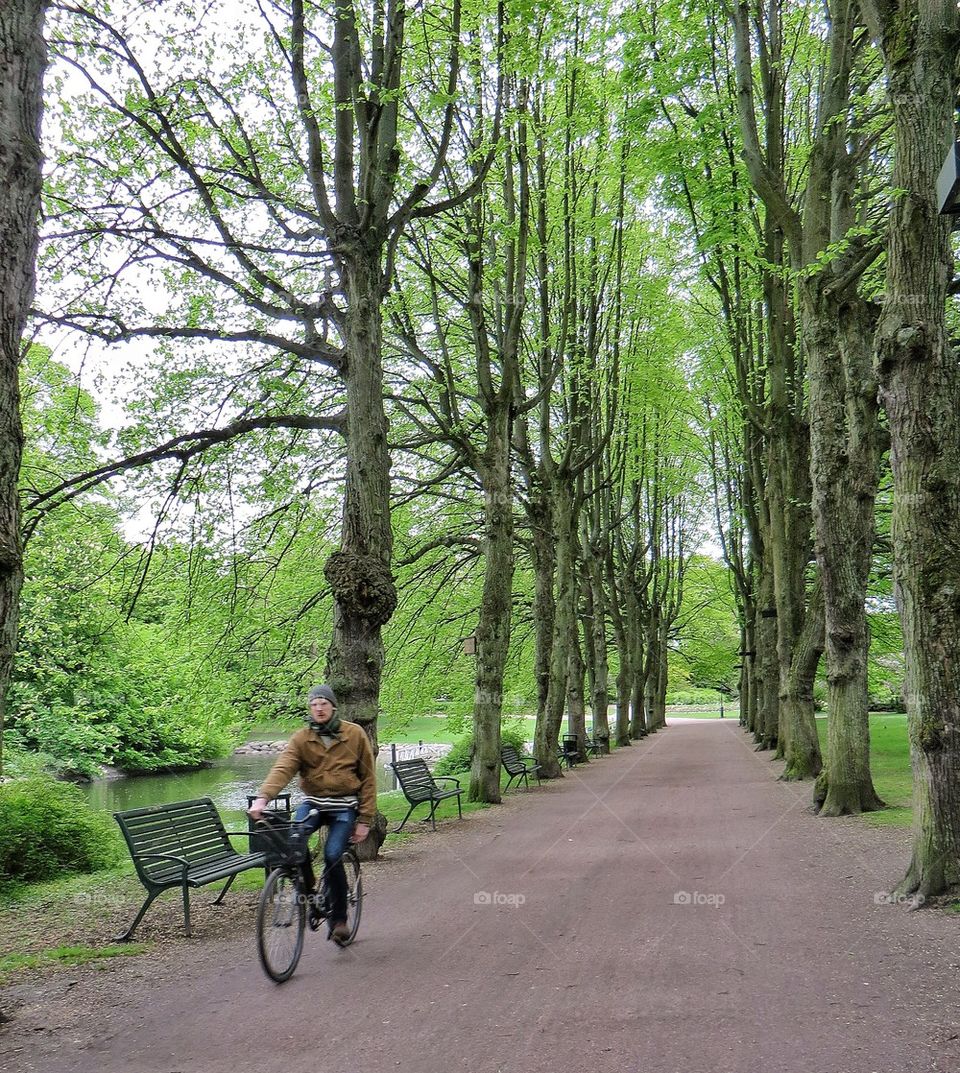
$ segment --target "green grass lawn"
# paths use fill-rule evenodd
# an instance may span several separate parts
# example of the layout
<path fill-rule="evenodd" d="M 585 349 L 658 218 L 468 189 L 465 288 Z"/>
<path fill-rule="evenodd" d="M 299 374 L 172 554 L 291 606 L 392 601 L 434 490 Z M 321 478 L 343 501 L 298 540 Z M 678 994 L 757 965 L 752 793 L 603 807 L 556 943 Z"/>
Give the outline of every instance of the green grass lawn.
<path fill-rule="evenodd" d="M 871 716 L 869 721 L 871 744 L 871 768 L 875 787 L 880 797 L 890 807 L 881 812 L 866 814 L 865 819 L 872 825 L 906 827 L 912 822 L 912 777 L 907 730 L 907 716 L 903 714 L 881 714 Z M 817 718 L 817 728 L 823 755 L 827 755 L 827 719 Z"/>
<path fill-rule="evenodd" d="M 442 716 L 416 716 L 402 722 L 393 721 L 385 717 L 378 722 L 378 736 L 381 742 L 401 744 L 416 744 L 421 741 L 430 744 L 452 744 L 472 728 L 472 717 L 464 720 L 450 720 Z"/>
<path fill-rule="evenodd" d="M 685 706 L 668 706 L 666 713 L 668 721 L 671 717 L 683 718 L 712 719 L 720 719 L 720 708 L 696 708 Z M 739 707 L 729 707 L 725 705 L 723 715 L 724 719 L 731 719 L 735 721 L 739 720 Z"/>

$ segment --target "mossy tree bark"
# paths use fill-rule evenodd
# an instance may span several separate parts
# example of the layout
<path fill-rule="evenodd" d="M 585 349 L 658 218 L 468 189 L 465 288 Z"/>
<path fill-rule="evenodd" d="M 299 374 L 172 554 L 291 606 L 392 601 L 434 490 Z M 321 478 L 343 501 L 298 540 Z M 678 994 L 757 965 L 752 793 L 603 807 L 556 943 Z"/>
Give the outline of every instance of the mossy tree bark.
<path fill-rule="evenodd" d="M 608 513 L 606 506 L 607 491 L 595 489 L 590 499 L 590 509 L 582 531 L 585 606 L 587 610 L 585 637 L 590 655 L 589 676 L 593 732 L 596 737 L 609 741 L 610 733 L 608 719 L 609 689 L 609 667 L 607 643 L 607 624 L 610 619 L 609 600 L 604 580 L 610 536 L 605 524 Z"/>
<path fill-rule="evenodd" d="M 473 718 L 474 746 L 468 796 L 471 801 L 500 802 L 500 756 L 504 669 L 509 649 L 514 567 L 513 529 L 513 499 L 510 472 L 510 401 L 507 396 L 497 413 L 488 414 L 488 439 L 483 468 L 484 498 L 484 579 L 477 633 L 477 668 Z"/>
<path fill-rule="evenodd" d="M 765 267 L 763 278 L 768 392 L 765 407 L 764 433 L 766 444 L 762 489 L 766 502 L 762 517 L 762 554 L 758 601 L 757 646 L 761 674 L 758 728 L 759 744 L 786 756 L 786 743 L 809 737 L 801 723 L 812 720 L 812 709 L 797 692 L 803 677 L 794 671 L 794 653 L 807 613 L 807 566 L 813 556 L 808 426 L 804 406 L 804 365 L 796 341 L 792 302 L 785 282 L 790 253 L 797 248 L 798 225 L 785 172 L 785 70 L 783 4 L 753 5 L 741 0 L 732 9 L 738 107 L 745 160 L 752 185 L 764 207 L 763 232 Z M 807 754 L 791 755 L 790 768 L 798 776 L 810 777 L 815 771 L 802 772 Z M 777 677 L 771 677 L 769 648 L 773 629 L 776 637 Z M 759 73 L 754 70 L 751 43 L 754 28 L 760 54 Z M 763 100 L 758 110 L 754 89 L 756 73 Z M 757 124 L 763 120 L 762 138 Z"/>
<path fill-rule="evenodd" d="M 390 568 L 393 540 L 390 519 L 389 459 L 383 392 L 381 305 L 379 299 L 382 276 L 378 252 L 363 257 L 361 245 L 354 259 L 344 259 L 344 288 L 346 297 L 345 344 L 347 355 L 343 372 L 347 417 L 345 440 L 346 463 L 340 548 L 328 558 L 323 571 L 334 596 L 333 635 L 327 655 L 326 677 L 336 691 L 345 716 L 364 727 L 376 749 L 379 693 L 384 657 L 381 629 L 388 622 L 396 606 L 396 591 Z"/>
<path fill-rule="evenodd" d="M 580 505 L 574 502 L 575 490 L 565 474 L 563 479 L 556 480 L 553 499 L 555 566 L 554 636 L 552 642 L 547 702 L 543 720 L 538 718 L 535 730 L 534 753 L 541 766 L 541 773 L 548 778 L 558 777 L 561 773 L 556 755 L 556 748 L 567 698 L 567 678 L 570 666 L 569 655 L 572 647 L 571 636 L 578 629 L 575 611 L 576 535 L 576 513 Z"/>
<path fill-rule="evenodd" d="M 609 597 L 609 605 L 618 659 L 616 682 L 616 714 L 613 740 L 619 748 L 630 745 L 630 714 L 631 696 L 634 673 L 631 628 L 635 623 L 630 617 L 628 601 L 638 548 L 636 542 L 628 544 L 621 519 L 622 506 L 628 494 L 623 452 L 618 449 L 613 471 L 617 475 L 608 482 L 613 492 L 605 498 L 606 523 L 610 538 L 606 551 L 605 574 Z"/>
<path fill-rule="evenodd" d="M 485 263 L 493 237 L 487 233 L 500 222 L 486 219 L 486 194 L 476 199 L 471 210 L 468 245 L 469 277 L 468 309 L 472 325 L 480 405 L 486 429 L 485 450 L 473 461 L 484 490 L 484 578 L 477 634 L 478 649 L 473 722 L 474 744 L 468 798 L 493 804 L 500 801 L 500 756 L 504 674 L 510 643 L 514 565 L 514 496 L 511 466 L 514 410 L 520 387 L 518 356 L 525 305 L 529 219 L 529 192 L 526 127 L 522 117 L 516 131 L 508 131 L 504 148 L 503 219 L 507 226 L 503 252 L 506 270 L 497 287 L 497 299 L 485 294 Z M 487 309 L 503 304 L 500 313 L 488 322 Z M 522 100 L 515 109 L 523 117 Z"/>
<path fill-rule="evenodd" d="M 813 685 L 824 646 L 824 615 L 823 586 L 818 578 L 811 595 L 803 627 L 794 647 L 789 676 L 788 688 L 782 701 L 784 705 L 797 705 L 797 710 L 788 713 L 783 725 L 790 728 L 789 735 L 784 743 L 784 757 L 786 764 L 782 778 L 789 781 L 814 777 L 820 773 L 822 762 L 814 712 Z"/>
<path fill-rule="evenodd" d="M 956 58 L 960 42 L 957 5 L 951 0 L 865 0 L 863 7 L 883 52 L 894 116 L 894 200 L 890 218 L 886 294 L 876 336 L 876 358 L 882 402 L 888 416 L 894 488 L 892 528 L 896 584 L 904 638 L 907 673 L 906 697 L 914 784 L 914 826 L 912 859 L 898 892 L 923 898 L 960 888 L 960 528 L 960 367 L 947 335 L 945 305 L 952 272 L 950 222 L 937 213 L 936 181 L 943 159 L 954 142 L 952 114 L 957 92 Z"/>
<path fill-rule="evenodd" d="M 568 733 L 576 735 L 578 746 L 578 755 L 581 761 L 586 761 L 586 707 L 584 683 L 585 667 L 579 625 L 571 632 L 569 642 L 567 685 L 567 705 Z M 574 610 L 574 623 L 579 623 L 579 599 Z M 574 591 L 579 596 L 579 578 L 575 576 L 574 583 Z"/>
<path fill-rule="evenodd" d="M 23 445 L 20 408 L 19 369 L 24 327 L 34 293 L 42 169 L 40 142 L 43 73 L 47 62 L 42 30 L 46 3 L 41 0 L 10 0 L 0 11 L 0 248 L 3 252 L 0 262 L 0 773 L 3 761 L 3 730 L 6 695 L 16 653 L 20 595 L 23 579 L 20 502 L 18 484 Z"/>
<path fill-rule="evenodd" d="M 815 802 L 826 817 L 881 808 L 870 773 L 867 707 L 867 663 L 868 637 L 865 603 L 874 532 L 874 502 L 877 483 L 876 382 L 871 369 L 871 312 L 857 292 L 858 281 L 874 254 L 852 235 L 854 226 L 866 222 L 856 216 L 854 182 L 864 170 L 856 134 L 849 131 L 851 79 L 860 48 L 855 39 L 860 7 L 852 0 L 841 0 L 832 8 L 827 44 L 827 67 L 821 92 L 794 259 L 801 268 L 798 286 L 800 327 L 808 363 L 812 498 L 815 532 L 815 548 L 823 596 L 829 696 L 829 745 L 826 766 L 816 785 Z M 830 249 L 846 246 L 845 253 L 828 256 Z"/>

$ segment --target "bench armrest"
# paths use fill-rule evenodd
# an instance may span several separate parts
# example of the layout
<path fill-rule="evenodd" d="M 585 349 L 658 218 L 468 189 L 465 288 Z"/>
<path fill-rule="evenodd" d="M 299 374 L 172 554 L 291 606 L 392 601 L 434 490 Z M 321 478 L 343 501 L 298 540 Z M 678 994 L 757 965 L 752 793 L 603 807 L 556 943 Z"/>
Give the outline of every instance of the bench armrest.
<path fill-rule="evenodd" d="M 153 860 L 164 860 L 178 863 L 181 867 L 183 877 L 181 881 L 186 883 L 186 878 L 190 865 L 188 860 L 181 856 L 169 854 L 150 854 L 142 855 L 138 854 L 135 859 L 137 863 Z"/>
<path fill-rule="evenodd" d="M 460 786 L 460 779 L 450 776 L 433 776 L 434 781 L 447 781 L 454 782 L 459 789 Z"/>
<path fill-rule="evenodd" d="M 152 860 L 167 860 L 174 861 L 188 867 L 189 863 L 185 857 L 169 854 L 141 854 L 137 853 L 136 859 L 141 861 Z"/>

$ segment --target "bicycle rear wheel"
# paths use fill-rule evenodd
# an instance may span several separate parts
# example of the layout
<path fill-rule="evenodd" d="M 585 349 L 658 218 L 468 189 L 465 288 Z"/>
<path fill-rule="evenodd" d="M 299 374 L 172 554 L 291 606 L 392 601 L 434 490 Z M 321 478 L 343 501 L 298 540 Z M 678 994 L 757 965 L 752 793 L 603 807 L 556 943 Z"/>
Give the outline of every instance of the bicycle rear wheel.
<path fill-rule="evenodd" d="M 261 893 L 257 914 L 256 928 L 259 958 L 266 974 L 277 983 L 285 982 L 293 974 L 302 952 L 306 922 L 306 903 L 299 876 L 284 868 L 277 868 L 270 874 Z"/>

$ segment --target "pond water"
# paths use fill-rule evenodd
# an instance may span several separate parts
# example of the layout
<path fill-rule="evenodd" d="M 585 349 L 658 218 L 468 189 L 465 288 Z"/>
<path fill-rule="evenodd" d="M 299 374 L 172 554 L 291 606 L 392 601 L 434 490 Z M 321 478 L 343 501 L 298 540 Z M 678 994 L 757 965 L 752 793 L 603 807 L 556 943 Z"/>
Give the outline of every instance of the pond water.
<path fill-rule="evenodd" d="M 268 772 L 278 754 L 234 754 L 214 762 L 209 768 L 180 773 L 136 776 L 94 781 L 82 787 L 93 807 L 111 812 L 209 796 L 221 813 L 228 829 L 238 829 L 237 824 L 246 827 L 247 794 L 253 794 Z M 392 790 L 395 786 L 393 775 L 377 758 L 377 788 L 382 791 Z M 287 790 L 297 796 L 295 780 Z"/>

